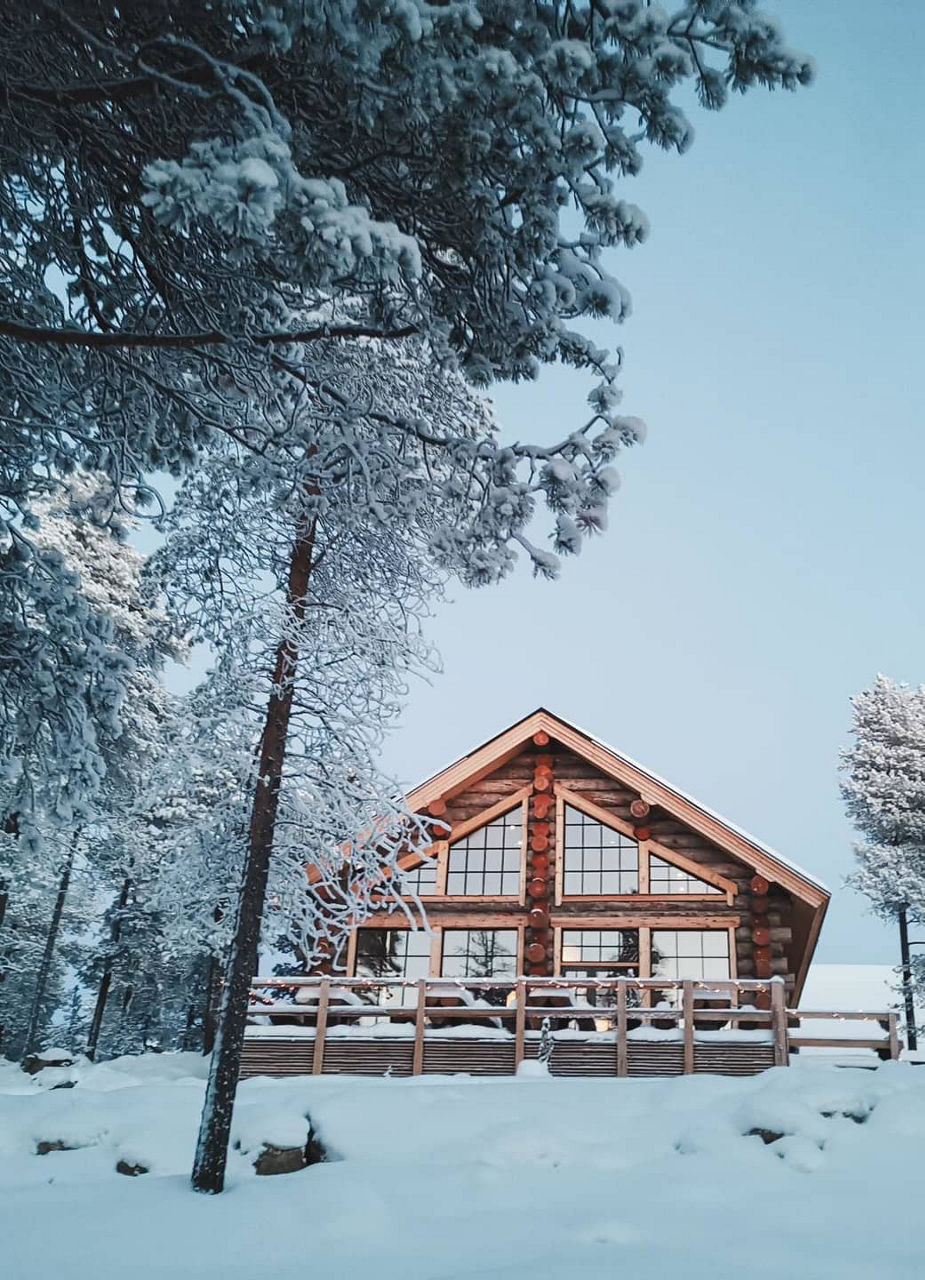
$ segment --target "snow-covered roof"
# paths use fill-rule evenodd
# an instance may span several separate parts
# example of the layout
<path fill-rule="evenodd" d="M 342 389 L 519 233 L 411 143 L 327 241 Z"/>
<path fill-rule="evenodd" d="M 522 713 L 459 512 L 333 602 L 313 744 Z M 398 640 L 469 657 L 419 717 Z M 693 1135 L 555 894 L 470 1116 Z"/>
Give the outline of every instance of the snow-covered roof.
<path fill-rule="evenodd" d="M 545 715 L 606 752 L 618 762 L 646 776 L 648 780 L 722 826 L 760 852 L 827 895 L 830 891 L 825 883 L 803 867 L 698 800 L 604 740 L 544 707 L 539 707 L 521 720 L 493 735 L 472 752 L 445 766 L 416 788 L 412 794 L 421 791 L 442 775 L 486 748 L 493 742 L 521 725 L 525 726 L 524 738 L 528 736 L 527 723 L 539 715 Z"/>
<path fill-rule="evenodd" d="M 565 722 L 622 761 L 643 772 L 665 789 L 694 806 L 740 836 L 745 840 L 827 893 L 831 892 L 827 885 L 815 875 L 771 846 L 755 837 L 744 829 L 655 773 L 651 770 L 615 748 L 605 741 L 590 734 L 585 730 L 571 722 Z"/>

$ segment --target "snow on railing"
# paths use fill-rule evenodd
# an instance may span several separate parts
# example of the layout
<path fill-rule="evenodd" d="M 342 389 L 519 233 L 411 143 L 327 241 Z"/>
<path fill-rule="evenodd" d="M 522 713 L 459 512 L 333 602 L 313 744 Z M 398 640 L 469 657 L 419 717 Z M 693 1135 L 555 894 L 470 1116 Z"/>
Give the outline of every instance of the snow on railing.
<path fill-rule="evenodd" d="M 693 1072 L 695 1041 L 740 1038 L 746 1032 L 772 1042 L 774 1064 L 787 1064 L 791 1052 L 810 1047 L 869 1049 L 884 1057 L 899 1057 L 897 1015 L 892 1012 L 806 1012 L 787 1008 L 783 980 L 733 979 L 712 980 L 649 978 L 588 979 L 572 977 L 504 979 L 492 978 L 360 978 L 287 976 L 253 980 L 250 1013 L 266 1026 L 300 1024 L 313 1030 L 313 1072 L 322 1072 L 326 1037 L 335 1026 L 339 1038 L 368 1035 L 370 1024 L 385 1024 L 397 1034 L 413 1036 L 412 1074 L 422 1072 L 425 1042 L 454 1028 L 472 1036 L 479 1027 L 488 1035 L 513 1034 L 515 1067 L 523 1060 L 526 1040 L 537 1033 L 547 1017 L 554 1029 L 575 1028 L 579 1032 L 612 1034 L 616 1042 L 616 1075 L 627 1075 L 627 1040 L 653 1037 L 681 1040 L 684 1073 Z M 877 1022 L 886 1034 L 877 1038 L 800 1036 L 800 1019 L 853 1022 Z"/>

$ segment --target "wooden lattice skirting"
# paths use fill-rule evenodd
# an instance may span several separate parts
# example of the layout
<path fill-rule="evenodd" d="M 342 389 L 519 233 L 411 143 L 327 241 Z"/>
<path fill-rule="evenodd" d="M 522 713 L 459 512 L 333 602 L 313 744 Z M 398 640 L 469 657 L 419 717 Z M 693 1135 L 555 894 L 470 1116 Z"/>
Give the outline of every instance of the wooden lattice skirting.
<path fill-rule="evenodd" d="M 422 1074 L 513 1075 L 515 1066 L 514 1040 L 464 1038 L 427 1041 L 424 1046 Z M 411 1076 L 413 1064 L 413 1043 L 409 1040 L 330 1039 L 324 1046 L 323 1074 L 348 1074 L 372 1076 Z M 280 1076 L 311 1074 L 313 1067 L 314 1039 L 304 1037 L 255 1039 L 245 1041 L 241 1077 L 247 1078 L 259 1075 Z M 693 1071 L 727 1075 L 754 1075 L 774 1065 L 774 1046 L 768 1042 L 695 1044 Z M 611 1043 L 597 1043 L 571 1039 L 555 1043 L 550 1065 L 552 1076 L 604 1077 L 617 1075 L 616 1047 Z M 683 1045 L 678 1042 L 630 1041 L 627 1045 L 627 1073 L 631 1076 L 672 1076 L 683 1074 Z M 538 1044 L 527 1041 L 525 1057 L 536 1057 Z"/>

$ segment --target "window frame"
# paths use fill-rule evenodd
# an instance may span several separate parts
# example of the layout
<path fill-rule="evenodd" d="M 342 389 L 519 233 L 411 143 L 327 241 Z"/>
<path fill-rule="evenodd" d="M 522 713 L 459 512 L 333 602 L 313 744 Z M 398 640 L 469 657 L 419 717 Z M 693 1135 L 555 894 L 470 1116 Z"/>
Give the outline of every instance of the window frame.
<path fill-rule="evenodd" d="M 582 916 L 554 915 L 552 919 L 554 957 L 553 972 L 556 977 L 563 977 L 562 966 L 563 933 L 567 930 L 639 929 L 639 979 L 652 979 L 652 933 L 658 931 L 684 932 L 689 931 L 726 933 L 728 941 L 729 980 L 735 981 L 738 977 L 735 931 L 740 923 L 741 916 L 719 917 L 688 915 L 665 916 L 653 913 L 630 919 L 622 917 L 617 920 L 599 916 Z M 643 1005 L 648 1007 L 651 999 L 651 989 L 643 992 Z M 711 900 L 717 902 L 714 895 Z"/>
<path fill-rule="evenodd" d="M 413 929 L 406 922 L 394 921 L 386 921 L 382 923 L 377 922 L 365 927 L 361 926 L 352 930 L 347 951 L 346 973 L 350 977 L 368 977 L 357 973 L 358 940 L 361 933 L 388 932 L 407 934 L 420 934 L 426 939 L 426 932 L 421 929 Z M 411 1003 L 409 995 L 413 988 L 399 988 L 397 993 L 398 999 L 393 1003 L 380 1001 L 370 1007 L 377 1008 L 407 1007 Z M 433 938 L 426 945 L 427 978 L 432 977 L 433 961 Z M 384 984 L 391 978 L 412 981 L 418 980 L 403 973 L 396 975 L 381 975 Z M 422 954 L 412 958 L 425 959 L 422 947 Z M 375 981 L 375 977 L 370 977 L 370 981 Z M 408 959 L 407 953 L 403 959 Z"/>
<path fill-rule="evenodd" d="M 690 979 L 695 982 L 707 983 L 716 982 L 725 982 L 736 979 L 737 973 L 735 938 L 735 928 L 724 929 L 707 927 L 700 921 L 692 920 L 670 925 L 660 924 L 650 930 L 649 945 L 649 965 L 650 975 L 657 979 L 660 975 L 651 974 L 652 965 L 651 934 L 665 932 L 678 934 L 689 933 L 696 933 L 701 935 L 705 933 L 726 934 L 727 940 L 727 949 L 725 957 L 728 963 L 728 974 L 718 978 L 701 977 Z M 685 979 L 675 979 L 665 978 L 666 981 L 682 981 Z M 709 959 L 701 951 L 700 960 Z"/>
<path fill-rule="evenodd" d="M 663 903 L 667 900 L 717 904 L 725 896 L 726 905 L 733 906 L 737 888 L 733 881 L 666 846 L 653 837 L 643 840 L 637 838 L 634 827 L 618 815 L 560 784 L 555 782 L 556 820 L 555 906 L 560 906 L 565 902 L 578 902 Z M 636 843 L 638 850 L 638 892 L 630 894 L 568 894 L 564 892 L 565 862 L 565 806 L 575 809 Z M 653 894 L 650 890 L 650 858 L 652 854 L 672 866 L 709 884 L 719 891 L 696 894 Z"/>
<path fill-rule="evenodd" d="M 496 930 L 513 931 L 517 934 L 516 953 L 517 978 L 524 977 L 524 960 L 526 924 L 525 919 L 492 915 L 466 914 L 438 923 L 430 922 L 431 933 L 428 980 L 440 979 L 443 953 L 443 933 L 448 930 Z M 345 977 L 356 977 L 357 940 L 361 931 L 368 929 L 380 929 L 397 930 L 411 928 L 403 914 L 391 914 L 354 927 L 351 931 L 347 948 Z"/>
<path fill-rule="evenodd" d="M 453 825 L 448 835 L 430 847 L 436 851 L 434 857 L 437 869 L 437 881 L 434 893 L 424 896 L 423 902 L 450 898 L 454 901 L 473 902 L 498 900 L 526 905 L 526 886 L 528 831 L 528 808 L 532 787 L 527 786 L 510 793 L 488 808 L 459 823 Z M 449 872 L 450 852 L 453 846 L 492 822 L 518 808 L 520 809 L 521 834 L 517 892 L 500 894 L 450 894 L 447 889 Z M 410 854 L 405 869 L 413 870 L 424 858 Z M 412 895 L 402 895 L 402 901 L 414 901 Z"/>
<path fill-rule="evenodd" d="M 468 978 L 442 974 L 446 934 L 451 933 L 502 932 L 513 934 L 515 938 L 514 963 L 514 974 L 508 977 L 498 977 L 499 982 L 516 981 L 523 976 L 523 950 L 524 932 L 523 927 L 513 922 L 500 922 L 494 918 L 489 918 L 491 923 L 448 922 L 441 926 L 439 932 L 439 942 L 434 977 L 464 984 L 468 981 L 491 981 L 491 978 Z M 433 964 L 434 953 L 432 949 L 431 959 Z"/>

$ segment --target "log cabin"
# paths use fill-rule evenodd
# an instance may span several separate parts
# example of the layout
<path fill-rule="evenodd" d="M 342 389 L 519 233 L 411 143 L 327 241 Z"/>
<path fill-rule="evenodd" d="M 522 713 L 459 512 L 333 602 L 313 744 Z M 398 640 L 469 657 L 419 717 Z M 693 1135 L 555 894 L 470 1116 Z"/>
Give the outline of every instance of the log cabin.
<path fill-rule="evenodd" d="M 789 1060 L 794 1015 L 829 901 L 827 889 L 810 874 L 625 755 L 541 707 L 418 786 L 407 797 L 409 809 L 429 821 L 438 836 L 431 847 L 402 857 L 402 896 L 355 928 L 342 949 L 286 993 L 302 1004 L 298 1019 L 291 1004 L 271 1005 L 290 978 L 261 981 L 255 987 L 257 1022 L 278 1024 L 254 1030 L 245 1046 L 244 1073 L 318 1071 L 407 1074 L 449 1070 L 490 1073 L 516 1070 L 522 1059 L 552 1054 L 542 1036 L 557 1038 L 551 1068 L 558 1074 L 644 1074 L 707 1070 L 747 1073 Z M 897 1053 L 895 1018 L 873 1013 L 890 1039 L 870 1043 L 883 1057 Z"/>
<path fill-rule="evenodd" d="M 407 797 L 410 809 L 447 823 L 446 838 L 434 844 L 431 858 L 407 857 L 408 880 L 426 908 L 431 936 L 410 929 L 402 911 L 374 918 L 355 931 L 346 952 L 347 973 L 372 977 L 385 961 L 396 977 L 548 977 L 783 978 L 792 1003 L 799 998 L 829 899 L 828 891 L 812 876 L 611 747 L 541 708 L 421 784 Z"/>

